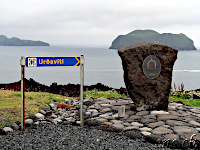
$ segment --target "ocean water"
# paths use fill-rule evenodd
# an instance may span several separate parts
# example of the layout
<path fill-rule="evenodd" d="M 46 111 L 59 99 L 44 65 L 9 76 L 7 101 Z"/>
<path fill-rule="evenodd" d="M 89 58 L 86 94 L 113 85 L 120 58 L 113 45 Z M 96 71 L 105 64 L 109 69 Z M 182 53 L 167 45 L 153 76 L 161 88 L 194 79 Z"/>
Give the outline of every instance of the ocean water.
<path fill-rule="evenodd" d="M 61 46 L 39 47 L 12 47 L 0 46 L 0 83 L 9 83 L 19 81 L 21 77 L 21 71 L 20 60 L 21 56 L 77 56 L 84 55 L 85 59 L 84 78 L 84 85 L 90 85 L 98 83 L 101 83 L 111 87 L 116 88 L 125 87 L 123 76 L 123 71 L 122 67 L 121 60 L 116 50 L 108 49 L 108 47 L 76 46 Z M 200 88 L 200 51 L 178 51 L 178 58 L 174 66 L 172 81 L 172 88 L 175 83 L 177 85 L 183 83 L 186 90 Z M 56 82 L 59 84 L 69 84 L 67 83 L 80 84 L 80 67 L 56 67 L 54 68 L 25 68 L 25 78 L 32 78 L 38 82 L 46 85 L 50 85 L 51 83 Z"/>

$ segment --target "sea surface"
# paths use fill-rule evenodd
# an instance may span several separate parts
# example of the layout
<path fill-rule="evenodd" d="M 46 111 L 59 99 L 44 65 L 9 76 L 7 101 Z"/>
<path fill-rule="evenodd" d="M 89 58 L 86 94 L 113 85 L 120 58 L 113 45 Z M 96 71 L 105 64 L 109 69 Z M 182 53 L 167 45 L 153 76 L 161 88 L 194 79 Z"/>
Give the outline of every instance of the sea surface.
<path fill-rule="evenodd" d="M 101 83 L 108 86 L 115 88 L 125 87 L 123 76 L 123 71 L 122 67 L 121 60 L 117 52 L 117 50 L 109 49 L 105 46 L 60 46 L 38 47 L 30 47 L 0 46 L 0 83 L 9 83 L 19 81 L 21 78 L 21 71 L 20 60 L 21 56 L 77 56 L 84 55 L 85 60 L 84 75 L 84 85 L 92 85 L 97 83 Z M 183 83 L 186 90 L 192 89 L 196 89 L 200 88 L 200 50 L 195 51 L 179 51 L 177 60 L 174 66 L 172 81 L 172 87 L 174 87 L 174 82 L 177 86 Z M 57 67 L 53 68 L 25 68 L 25 76 L 27 79 L 32 78 L 36 81 L 46 85 L 50 85 L 54 82 L 65 85 L 69 83 L 78 84 L 80 83 L 80 67 Z"/>

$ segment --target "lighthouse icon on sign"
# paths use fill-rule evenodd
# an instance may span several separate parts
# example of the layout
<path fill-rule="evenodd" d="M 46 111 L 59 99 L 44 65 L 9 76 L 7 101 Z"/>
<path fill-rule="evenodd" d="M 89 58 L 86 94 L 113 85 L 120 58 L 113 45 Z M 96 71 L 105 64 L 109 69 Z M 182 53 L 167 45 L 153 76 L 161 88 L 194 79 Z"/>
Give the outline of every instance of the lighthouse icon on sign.
<path fill-rule="evenodd" d="M 161 69 L 161 65 L 159 60 L 156 56 L 150 55 L 148 56 L 147 56 L 143 62 L 142 66 L 143 72 L 146 77 L 150 79 L 154 79 L 159 76 Z"/>
<path fill-rule="evenodd" d="M 36 67 L 37 65 L 37 58 L 28 58 L 28 67 Z"/>

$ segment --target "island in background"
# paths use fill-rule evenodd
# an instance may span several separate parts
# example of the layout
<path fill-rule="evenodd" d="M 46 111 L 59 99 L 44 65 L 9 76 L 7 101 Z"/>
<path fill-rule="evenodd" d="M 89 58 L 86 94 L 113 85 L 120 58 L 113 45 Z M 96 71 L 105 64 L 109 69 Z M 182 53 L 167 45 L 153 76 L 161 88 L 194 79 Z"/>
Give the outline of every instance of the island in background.
<path fill-rule="evenodd" d="M 9 38 L 8 38 L 4 35 L 0 35 L 0 46 L 49 46 L 49 43 L 44 42 L 40 41 L 25 40 L 21 40 L 21 39 L 15 37 Z"/>
<path fill-rule="evenodd" d="M 161 34 L 153 30 L 135 30 L 125 35 L 120 35 L 113 41 L 111 46 L 110 49 L 119 49 L 126 46 L 143 42 L 153 43 L 155 44 L 166 45 L 175 49 L 180 50 L 196 50 L 196 48 L 193 43 L 193 41 L 184 34 L 182 33 L 178 34 L 166 33 Z"/>

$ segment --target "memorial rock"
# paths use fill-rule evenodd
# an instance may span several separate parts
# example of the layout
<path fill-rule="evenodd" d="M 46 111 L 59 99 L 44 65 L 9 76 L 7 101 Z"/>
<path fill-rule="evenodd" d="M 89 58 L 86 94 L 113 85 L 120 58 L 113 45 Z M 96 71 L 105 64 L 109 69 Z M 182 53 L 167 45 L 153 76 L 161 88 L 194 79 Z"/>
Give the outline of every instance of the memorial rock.
<path fill-rule="evenodd" d="M 171 87 L 172 74 L 173 66 L 177 57 L 178 51 L 170 47 L 156 44 L 148 43 L 140 43 L 131 45 L 118 50 L 118 53 L 121 58 L 124 72 L 124 79 L 126 87 L 130 96 L 134 103 L 132 107 L 138 111 L 147 110 L 166 110 L 168 107 L 168 99 Z"/>

